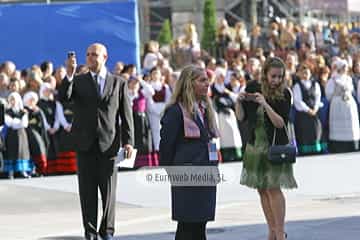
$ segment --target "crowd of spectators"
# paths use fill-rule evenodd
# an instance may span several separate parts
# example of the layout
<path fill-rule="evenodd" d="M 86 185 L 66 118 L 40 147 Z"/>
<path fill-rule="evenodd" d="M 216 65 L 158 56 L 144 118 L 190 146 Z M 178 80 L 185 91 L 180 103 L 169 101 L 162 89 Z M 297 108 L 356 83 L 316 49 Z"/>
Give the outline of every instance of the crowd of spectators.
<path fill-rule="evenodd" d="M 162 112 L 169 101 L 181 69 L 188 64 L 195 64 L 203 68 L 211 82 L 209 93 L 213 101 L 220 133 L 219 146 L 223 162 L 241 160 L 248 137 L 247 127 L 239 120 L 236 110 L 237 97 L 240 92 L 254 90 L 245 88 L 251 80 L 261 82 L 262 67 L 267 57 L 276 56 L 282 58 L 287 67 L 285 77 L 293 95 L 293 105 L 288 126 L 291 140 L 297 147 L 300 155 L 355 151 L 359 150 L 360 128 L 359 129 L 360 77 L 360 23 L 317 24 L 312 25 L 296 24 L 285 19 L 273 22 L 266 28 L 257 25 L 250 29 L 241 21 L 230 27 L 225 19 L 219 19 L 212 51 L 202 50 L 195 24 L 190 23 L 185 25 L 183 34 L 174 40 L 170 46 L 159 46 L 159 42 L 151 41 L 145 44 L 142 56 L 142 70 L 137 69 L 133 63 L 116 62 L 112 72 L 128 80 L 128 97 L 132 100 L 135 130 L 135 147 L 138 151 L 135 167 L 157 166 Z M 0 172 L 3 176 L 11 178 L 70 173 L 76 172 L 76 156 L 72 148 L 71 137 L 72 105 L 63 105 L 56 101 L 57 88 L 66 74 L 64 66 L 54 67 L 51 61 L 45 61 L 22 70 L 17 69 L 15 63 L 7 61 L 0 65 L 0 102 L 5 105 L 5 124 L 1 131 L 5 144 Z M 89 70 L 84 65 L 79 65 L 76 74 L 85 73 Z"/>

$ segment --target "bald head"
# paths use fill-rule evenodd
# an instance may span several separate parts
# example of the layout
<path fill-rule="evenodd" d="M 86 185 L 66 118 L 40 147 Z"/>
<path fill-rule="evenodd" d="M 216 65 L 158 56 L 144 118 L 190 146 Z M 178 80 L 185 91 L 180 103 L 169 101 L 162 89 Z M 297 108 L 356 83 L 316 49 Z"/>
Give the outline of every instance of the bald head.
<path fill-rule="evenodd" d="M 100 43 L 96 43 L 92 44 L 88 47 L 86 57 L 86 62 L 88 67 L 92 72 L 99 73 L 102 67 L 104 67 L 107 59 L 108 58 L 107 51 L 106 47 L 102 44 Z"/>
<path fill-rule="evenodd" d="M 88 49 L 92 48 L 95 49 L 99 49 L 97 50 L 101 51 L 107 55 L 107 50 L 105 46 L 106 45 L 104 45 L 100 43 L 95 43 L 91 44 L 88 48 Z"/>

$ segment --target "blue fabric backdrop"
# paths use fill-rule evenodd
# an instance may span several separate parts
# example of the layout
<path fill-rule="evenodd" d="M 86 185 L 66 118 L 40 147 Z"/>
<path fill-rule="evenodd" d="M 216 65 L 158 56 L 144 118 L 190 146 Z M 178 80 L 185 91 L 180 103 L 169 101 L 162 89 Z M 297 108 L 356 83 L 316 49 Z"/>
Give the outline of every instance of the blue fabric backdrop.
<path fill-rule="evenodd" d="M 140 67 L 139 50 L 138 17 L 136 0 L 127 0 L 119 2 L 85 3 L 43 4 L 30 4 L 0 5 L 0 62 L 7 60 L 13 60 L 19 69 L 29 67 L 34 64 L 39 64 L 46 59 L 54 62 L 56 67 L 64 63 L 68 51 L 72 50 L 76 51 L 79 64 L 85 63 L 85 55 L 87 46 L 94 42 L 99 42 L 103 43 L 107 46 L 109 57 L 107 65 L 111 70 L 116 61 L 122 61 L 126 63 L 133 63 Z"/>

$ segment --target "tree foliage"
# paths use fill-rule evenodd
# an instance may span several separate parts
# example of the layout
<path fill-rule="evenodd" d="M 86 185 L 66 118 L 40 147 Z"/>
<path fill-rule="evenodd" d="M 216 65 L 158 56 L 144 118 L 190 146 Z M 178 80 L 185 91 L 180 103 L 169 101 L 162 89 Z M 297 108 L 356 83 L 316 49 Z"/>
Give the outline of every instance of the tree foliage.
<path fill-rule="evenodd" d="M 216 33 L 216 18 L 215 1 L 213 0 L 206 0 L 204 5 L 203 12 L 203 28 L 202 39 L 201 44 L 203 49 L 207 50 L 210 54 L 214 55 L 215 46 L 214 48 L 215 43 Z"/>
<path fill-rule="evenodd" d="M 171 27 L 169 19 L 166 19 L 163 23 L 162 27 L 157 39 L 160 45 L 167 45 L 171 43 L 172 39 Z"/>

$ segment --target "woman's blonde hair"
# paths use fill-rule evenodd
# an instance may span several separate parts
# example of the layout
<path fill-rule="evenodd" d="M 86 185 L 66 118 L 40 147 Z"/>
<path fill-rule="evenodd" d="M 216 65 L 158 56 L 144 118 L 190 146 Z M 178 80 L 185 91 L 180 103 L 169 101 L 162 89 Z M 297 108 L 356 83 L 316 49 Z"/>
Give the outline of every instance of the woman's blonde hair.
<path fill-rule="evenodd" d="M 272 57 L 267 59 L 264 65 L 262 70 L 262 74 L 261 83 L 262 93 L 266 99 L 273 100 L 281 99 L 284 98 L 284 89 L 286 88 L 285 73 L 285 64 L 282 59 L 281 59 L 277 57 Z M 274 89 L 269 86 L 269 82 L 267 78 L 268 71 L 272 68 L 281 68 L 282 70 L 282 80 L 278 87 L 279 88 Z"/>
<path fill-rule="evenodd" d="M 195 65 L 189 65 L 184 67 L 177 81 L 170 101 L 167 107 L 177 103 L 180 103 L 183 107 L 190 115 L 195 120 L 195 106 L 197 103 L 195 96 L 194 87 L 194 81 L 204 74 L 207 78 L 207 75 L 204 69 L 199 67 Z M 208 122 L 210 129 L 216 129 L 215 123 L 214 110 L 212 106 L 210 98 L 207 96 L 202 100 L 206 105 L 206 110 L 207 108 L 206 114 Z"/>

